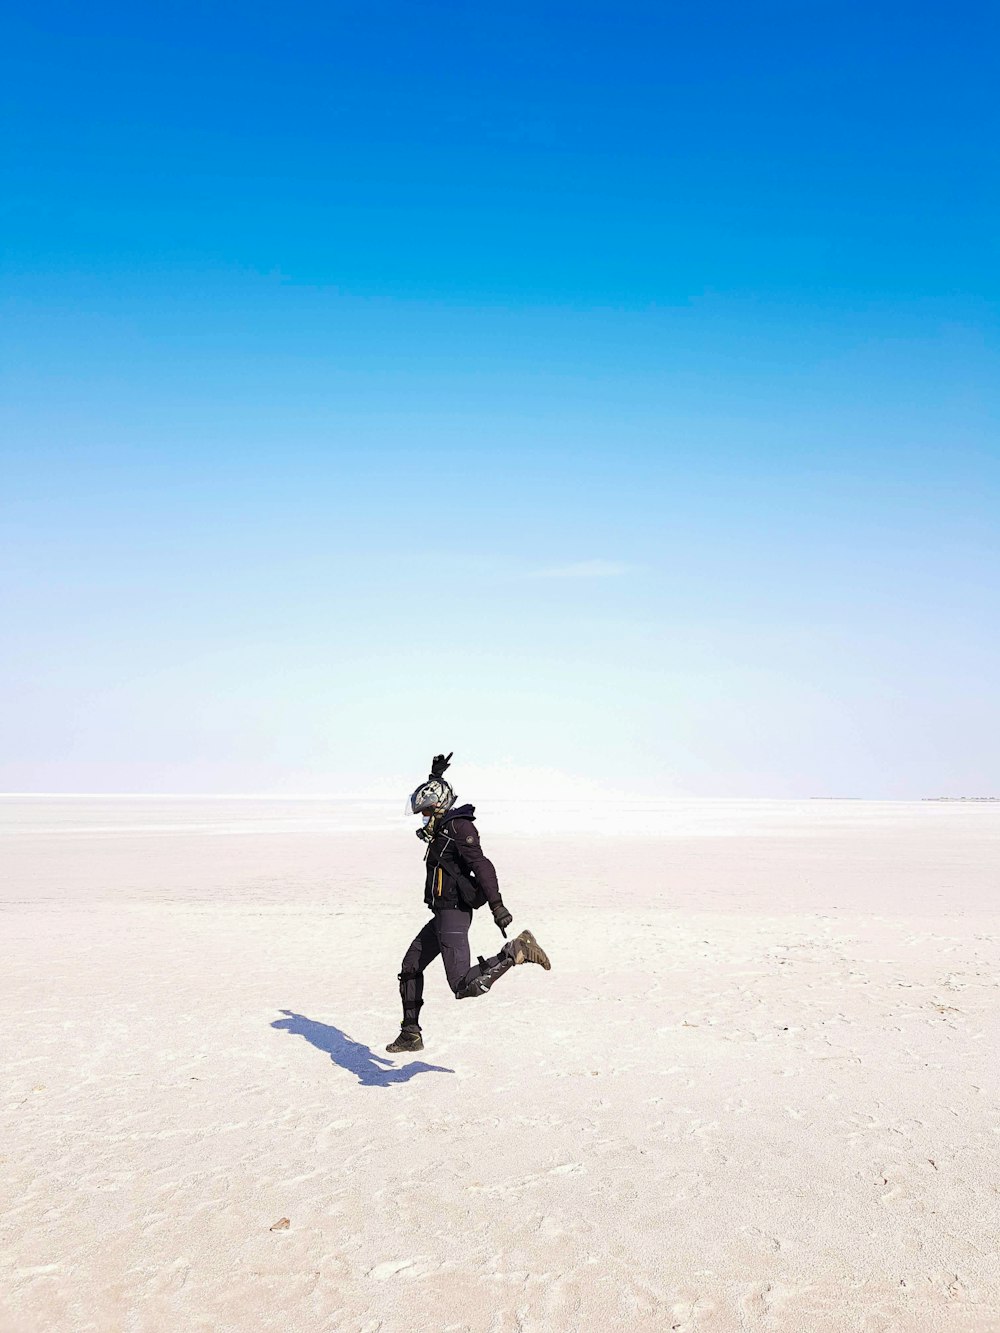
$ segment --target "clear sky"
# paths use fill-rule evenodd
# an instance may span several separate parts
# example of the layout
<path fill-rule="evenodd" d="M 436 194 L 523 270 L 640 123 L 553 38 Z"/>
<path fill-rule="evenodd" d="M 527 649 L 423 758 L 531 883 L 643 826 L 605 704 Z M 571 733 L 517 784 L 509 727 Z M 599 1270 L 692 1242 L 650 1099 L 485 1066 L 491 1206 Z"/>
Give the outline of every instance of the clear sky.
<path fill-rule="evenodd" d="M 365 3 L 29 5 L 19 0 L 4 35 L 4 283 L 0 790 L 343 792 L 416 779 L 441 746 L 480 773 L 530 771 L 630 791 L 751 796 L 1000 794 L 1000 493 L 998 12 L 993 4 L 831 3 Z"/>

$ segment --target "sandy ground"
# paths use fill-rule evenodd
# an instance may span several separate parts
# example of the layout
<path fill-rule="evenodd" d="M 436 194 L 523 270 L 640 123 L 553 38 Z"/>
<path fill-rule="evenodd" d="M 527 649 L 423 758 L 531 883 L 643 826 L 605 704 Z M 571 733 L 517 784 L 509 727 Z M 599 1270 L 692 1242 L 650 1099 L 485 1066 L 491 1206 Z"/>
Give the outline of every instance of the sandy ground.
<path fill-rule="evenodd" d="M 544 1333 L 622 1329 L 715 1333 L 1000 1331 L 1000 915 L 1000 807 L 838 802 L 692 802 L 607 811 L 598 830 L 575 810 L 483 811 L 480 824 L 518 928 L 529 925 L 552 955 L 553 972 L 516 968 L 484 999 L 455 1003 L 437 965 L 428 980 L 423 1054 L 391 1059 L 382 1049 L 398 1027 L 398 959 L 422 920 L 419 845 L 400 816 L 368 802 L 0 798 L 2 969 L 0 979 L 0 1325 L 6 1333 L 269 1331 Z M 488 916 L 477 916 L 473 951 L 493 951 L 499 938 Z"/>

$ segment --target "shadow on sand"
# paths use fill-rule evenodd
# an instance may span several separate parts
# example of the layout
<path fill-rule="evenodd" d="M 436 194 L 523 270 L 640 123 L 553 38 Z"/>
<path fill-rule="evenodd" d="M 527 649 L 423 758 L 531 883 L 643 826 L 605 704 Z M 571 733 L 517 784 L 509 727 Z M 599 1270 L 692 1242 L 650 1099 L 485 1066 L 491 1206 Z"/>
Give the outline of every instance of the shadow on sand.
<path fill-rule="evenodd" d="M 374 1054 L 370 1048 L 352 1040 L 336 1027 L 314 1021 L 288 1010 L 280 1010 L 286 1017 L 271 1023 L 272 1027 L 302 1037 L 319 1050 L 329 1055 L 333 1063 L 356 1075 L 361 1085 L 385 1087 L 406 1082 L 419 1073 L 440 1072 L 455 1073 L 452 1069 L 431 1065 L 422 1061 L 415 1061 L 397 1068 L 389 1058 Z"/>

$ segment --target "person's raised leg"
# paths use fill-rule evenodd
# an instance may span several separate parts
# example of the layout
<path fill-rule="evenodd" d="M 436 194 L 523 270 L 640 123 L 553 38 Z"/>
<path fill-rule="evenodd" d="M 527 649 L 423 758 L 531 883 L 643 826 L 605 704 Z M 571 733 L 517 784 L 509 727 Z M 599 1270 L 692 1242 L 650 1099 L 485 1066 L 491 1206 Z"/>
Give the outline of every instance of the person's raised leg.
<path fill-rule="evenodd" d="M 517 960 L 506 946 L 499 954 L 489 959 L 479 958 L 478 964 L 470 967 L 470 951 L 468 935 L 472 919 L 472 910 L 444 908 L 438 911 L 435 917 L 442 956 L 449 984 L 457 998 L 468 998 L 485 994 L 499 977 L 515 965 Z"/>
<path fill-rule="evenodd" d="M 397 1038 L 385 1049 L 392 1053 L 422 1050 L 423 1046 L 419 1017 L 423 1002 L 423 972 L 440 950 L 435 923 L 432 918 L 423 928 L 414 939 L 405 954 L 398 979 L 403 1011 L 401 1030 Z"/>
<path fill-rule="evenodd" d="M 499 954 L 488 960 L 479 957 L 478 965 L 470 970 L 455 990 L 456 998 L 467 998 L 485 994 L 497 980 L 513 967 L 528 963 L 538 964 L 545 970 L 550 970 L 550 961 L 529 930 L 524 930 L 512 940 L 505 944 Z"/>

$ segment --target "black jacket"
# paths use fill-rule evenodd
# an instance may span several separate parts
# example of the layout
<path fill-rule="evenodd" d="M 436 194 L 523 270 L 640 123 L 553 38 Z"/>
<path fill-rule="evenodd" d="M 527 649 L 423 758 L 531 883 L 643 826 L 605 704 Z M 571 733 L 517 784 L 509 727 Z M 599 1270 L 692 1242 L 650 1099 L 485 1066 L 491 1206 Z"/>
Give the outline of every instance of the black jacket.
<path fill-rule="evenodd" d="M 434 837 L 427 848 L 424 901 L 429 908 L 462 906 L 476 908 L 487 903 L 492 907 L 502 903 L 495 868 L 483 852 L 474 822 L 475 807 L 467 804 L 447 812 L 441 819 Z"/>

